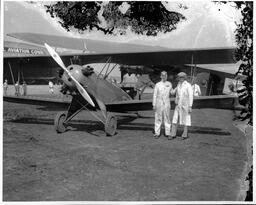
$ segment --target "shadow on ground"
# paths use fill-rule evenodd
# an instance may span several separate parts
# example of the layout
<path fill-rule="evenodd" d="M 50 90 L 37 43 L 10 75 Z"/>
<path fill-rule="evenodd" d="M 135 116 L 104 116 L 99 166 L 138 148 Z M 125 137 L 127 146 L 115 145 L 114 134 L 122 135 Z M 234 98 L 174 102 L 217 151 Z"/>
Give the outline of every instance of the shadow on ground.
<path fill-rule="evenodd" d="M 87 132 L 91 134 L 95 131 L 100 130 L 104 130 L 104 126 L 101 122 L 92 120 L 73 120 L 67 125 L 72 127 L 71 131 L 83 131 Z M 154 125 L 149 123 L 142 123 L 132 122 L 137 118 L 125 118 L 118 120 L 118 130 L 145 131 L 152 131 L 153 133 L 153 129 Z M 198 134 L 224 135 L 228 135 L 227 136 L 231 135 L 231 133 L 220 128 L 208 127 L 195 126 L 191 126 L 189 129 L 189 133 Z M 9 121 L 12 122 L 19 123 L 32 124 L 40 124 L 53 125 L 55 120 L 47 118 L 41 118 L 23 117 L 18 119 L 12 120 Z M 181 125 L 178 129 L 177 134 L 179 137 L 182 133 L 182 129 Z"/>

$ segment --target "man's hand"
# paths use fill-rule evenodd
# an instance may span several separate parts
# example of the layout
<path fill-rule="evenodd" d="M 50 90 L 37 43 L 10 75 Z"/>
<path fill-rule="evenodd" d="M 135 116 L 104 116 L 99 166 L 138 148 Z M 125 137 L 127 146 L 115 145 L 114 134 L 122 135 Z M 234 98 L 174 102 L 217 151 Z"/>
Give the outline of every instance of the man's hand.
<path fill-rule="evenodd" d="M 191 113 L 192 111 L 192 107 L 190 106 L 188 110 L 188 113 Z"/>
<path fill-rule="evenodd" d="M 177 88 L 177 86 L 174 90 L 173 87 L 170 91 L 171 96 L 172 95 L 175 95 Z"/>

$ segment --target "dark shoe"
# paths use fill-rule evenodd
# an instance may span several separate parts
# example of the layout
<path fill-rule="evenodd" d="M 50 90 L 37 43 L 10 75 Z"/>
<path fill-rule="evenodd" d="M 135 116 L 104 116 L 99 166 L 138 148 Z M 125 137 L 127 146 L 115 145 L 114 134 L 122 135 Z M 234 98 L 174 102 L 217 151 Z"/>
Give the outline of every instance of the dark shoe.
<path fill-rule="evenodd" d="M 172 140 L 176 138 L 176 136 L 170 136 L 169 134 L 168 139 L 168 140 Z"/>
<path fill-rule="evenodd" d="M 189 138 L 188 136 L 184 137 L 182 135 L 181 140 L 185 140 Z"/>
<path fill-rule="evenodd" d="M 155 134 L 154 137 L 156 139 L 160 138 L 160 135 Z"/>

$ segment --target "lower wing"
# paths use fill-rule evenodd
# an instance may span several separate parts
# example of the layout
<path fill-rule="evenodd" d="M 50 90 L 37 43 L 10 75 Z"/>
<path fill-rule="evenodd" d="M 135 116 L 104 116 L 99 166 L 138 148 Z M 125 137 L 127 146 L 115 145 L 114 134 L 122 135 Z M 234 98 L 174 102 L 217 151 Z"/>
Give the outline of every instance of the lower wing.
<path fill-rule="evenodd" d="M 208 96 L 194 97 L 193 104 L 193 109 L 202 109 L 206 108 L 221 109 L 232 109 L 241 110 L 243 106 L 236 106 L 236 108 L 234 103 L 237 98 L 236 96 L 226 95 L 217 95 L 215 96 Z M 38 105 L 48 107 L 55 107 L 60 108 L 67 109 L 71 102 L 71 99 L 63 99 L 47 98 L 27 96 L 28 97 L 5 96 L 3 98 L 4 101 L 9 102 L 27 104 Z M 131 111 L 141 111 L 152 110 L 152 99 L 148 100 L 133 100 L 113 102 L 105 104 L 108 112 L 118 112 L 123 113 Z M 173 109 L 175 106 L 175 98 L 171 98 L 171 108 Z"/>

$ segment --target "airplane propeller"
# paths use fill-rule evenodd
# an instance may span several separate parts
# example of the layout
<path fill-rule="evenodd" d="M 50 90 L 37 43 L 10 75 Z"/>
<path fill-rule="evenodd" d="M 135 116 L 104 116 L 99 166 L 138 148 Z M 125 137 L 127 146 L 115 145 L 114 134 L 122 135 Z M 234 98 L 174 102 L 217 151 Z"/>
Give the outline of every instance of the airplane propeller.
<path fill-rule="evenodd" d="M 46 43 L 44 43 L 45 46 L 48 51 L 53 58 L 58 64 L 61 68 L 63 68 L 68 75 L 74 82 L 77 88 L 80 93 L 84 98 L 88 102 L 94 107 L 95 107 L 95 105 L 91 98 L 87 92 L 79 82 L 72 76 L 70 72 L 66 67 L 60 57 L 55 51 L 55 50 Z"/>

